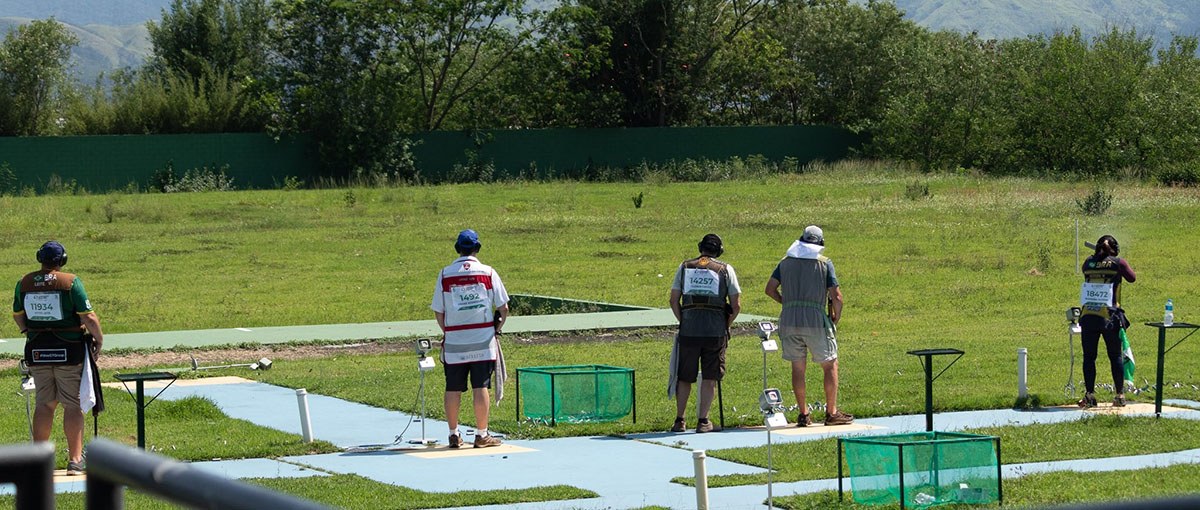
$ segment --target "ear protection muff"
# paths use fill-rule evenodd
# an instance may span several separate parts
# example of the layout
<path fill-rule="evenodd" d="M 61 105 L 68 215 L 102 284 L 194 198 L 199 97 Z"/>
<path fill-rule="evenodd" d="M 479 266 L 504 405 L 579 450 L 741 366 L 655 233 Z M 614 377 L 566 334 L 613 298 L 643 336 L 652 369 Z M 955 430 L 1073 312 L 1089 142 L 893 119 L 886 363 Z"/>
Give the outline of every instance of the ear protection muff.
<path fill-rule="evenodd" d="M 720 257 L 723 253 L 723 240 L 716 234 L 709 233 L 698 243 L 698 248 L 701 253 L 710 253 L 715 254 L 716 257 Z"/>
<path fill-rule="evenodd" d="M 52 257 L 48 250 L 43 247 L 36 252 L 36 258 L 39 263 L 46 265 L 61 266 L 65 266 L 68 259 L 65 250 L 60 256 Z"/>

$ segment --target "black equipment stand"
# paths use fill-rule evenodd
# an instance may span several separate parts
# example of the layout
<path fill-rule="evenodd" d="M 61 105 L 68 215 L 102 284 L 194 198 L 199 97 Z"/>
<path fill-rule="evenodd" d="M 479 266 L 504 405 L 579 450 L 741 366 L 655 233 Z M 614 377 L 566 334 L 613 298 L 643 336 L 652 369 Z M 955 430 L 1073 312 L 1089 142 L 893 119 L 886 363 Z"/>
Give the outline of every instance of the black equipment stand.
<path fill-rule="evenodd" d="M 951 348 L 936 348 L 934 349 L 928 349 L 908 351 L 907 354 L 918 356 L 919 361 L 921 361 L 925 372 L 925 392 L 926 414 L 926 431 L 933 432 L 933 396 L 932 383 L 964 355 L 964 351 Z M 935 377 L 932 373 L 932 357 L 936 355 L 957 355 L 957 357 L 953 360 Z M 922 361 L 920 357 L 925 357 Z"/>
<path fill-rule="evenodd" d="M 145 420 L 144 409 L 176 381 L 179 376 L 168 372 L 147 372 L 149 373 L 115 374 L 115 378 L 120 381 L 134 399 L 137 410 L 137 447 L 145 450 Z M 171 381 L 147 403 L 144 398 L 144 383 L 148 381 L 167 380 Z M 126 383 L 130 381 L 135 381 L 136 397 Z"/>
<path fill-rule="evenodd" d="M 1165 325 L 1161 322 L 1154 323 L 1145 323 L 1146 326 L 1154 327 L 1158 329 L 1156 380 L 1155 403 L 1155 417 L 1161 417 L 1162 403 L 1164 364 L 1165 354 L 1191 336 L 1200 326 L 1192 324 L 1176 322 L 1169 326 Z M 1177 342 L 1169 348 L 1165 348 L 1166 334 L 1166 329 L 1188 329 L 1192 330 Z"/>

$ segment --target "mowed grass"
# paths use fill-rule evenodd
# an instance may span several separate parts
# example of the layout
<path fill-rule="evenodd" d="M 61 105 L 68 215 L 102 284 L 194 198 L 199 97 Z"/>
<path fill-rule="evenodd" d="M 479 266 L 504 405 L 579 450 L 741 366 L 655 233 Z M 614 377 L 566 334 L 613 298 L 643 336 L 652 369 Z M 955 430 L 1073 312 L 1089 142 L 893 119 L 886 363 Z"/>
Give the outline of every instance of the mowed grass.
<path fill-rule="evenodd" d="M 1200 448 L 1200 420 L 1095 415 L 1078 421 L 1022 426 L 1004 426 L 970 429 L 963 432 L 1001 437 L 1002 460 L 1005 465 L 1050 461 L 1128 456 L 1177 451 Z M 834 438 L 811 441 L 775 444 L 773 455 L 774 482 L 780 482 L 837 478 L 837 444 Z M 763 447 L 708 450 L 707 456 L 765 468 L 762 474 L 709 476 L 708 485 L 714 487 L 760 484 L 766 484 L 767 449 Z M 678 477 L 673 482 L 694 486 L 694 478 Z M 843 461 L 845 473 L 850 472 Z"/>
<path fill-rule="evenodd" d="M 1136 183 L 1071 183 L 904 173 L 882 165 L 842 164 L 803 174 L 744 181 L 675 184 L 554 182 L 312 191 L 258 191 L 202 194 L 0 198 L 0 228 L 13 234 L 0 241 L 0 268 L 14 280 L 33 267 L 32 252 L 48 237 L 63 239 L 72 257 L 68 268 L 82 274 L 107 332 L 427 319 L 435 272 L 454 257 L 450 247 L 459 228 L 472 227 L 482 233 L 482 260 L 497 267 L 510 291 L 665 307 L 670 277 L 681 259 L 694 256 L 696 243 L 705 232 L 720 232 L 745 292 L 743 311 L 771 316 L 779 310 L 761 291 L 778 259 L 807 223 L 823 225 L 847 304 L 840 332 L 842 407 L 860 417 L 921 412 L 921 367 L 907 349 L 956 346 L 968 354 L 936 383 L 935 403 L 942 410 L 1011 406 L 1016 394 L 1016 348 L 1030 349 L 1029 389 L 1042 403 L 1064 403 L 1069 359 L 1064 310 L 1078 301 L 1079 276 L 1075 273 L 1073 235 L 1076 216 L 1084 241 L 1109 232 L 1118 237 L 1140 280 L 1124 290 L 1131 342 L 1138 359 L 1138 382 L 1153 378 L 1155 332 L 1139 323 L 1159 320 L 1166 297 L 1175 298 L 1177 321 L 1188 321 L 1200 292 L 1187 276 L 1199 272 L 1200 260 L 1189 255 L 1200 236 L 1193 224 L 1200 215 L 1200 194 L 1196 190 L 1163 188 Z M 673 413 L 663 395 L 668 342 L 651 340 L 613 345 L 527 346 L 506 338 L 510 367 L 603 362 L 639 369 L 639 425 L 561 427 L 547 434 L 666 429 Z M 411 359 L 384 356 L 294 363 L 306 372 L 278 369 L 263 380 L 411 411 L 416 378 Z M 754 337 L 736 337 L 725 384 L 727 413 L 756 422 L 750 411 L 759 389 L 760 357 Z M 1198 398 L 1200 341 L 1187 341 L 1168 356 L 1168 398 Z M 1080 216 L 1075 202 L 1099 185 L 1114 192 L 1113 208 L 1099 217 Z M 931 197 L 908 200 L 903 189 L 916 179 L 929 184 Z M 786 364 L 773 357 L 770 384 L 787 388 Z M 511 399 L 496 411 L 503 421 L 512 415 Z M 628 197 L 645 192 L 644 207 L 635 209 Z M 819 389 L 818 369 L 809 370 L 809 388 Z M 516 424 L 499 421 L 496 429 L 521 433 Z M 810 401 L 825 400 L 818 391 L 809 391 Z M 1083 378 L 1077 359 L 1074 380 Z"/>
<path fill-rule="evenodd" d="M 322 440 L 306 445 L 299 436 L 271 429 L 226 416 L 211 401 L 201 398 L 189 398 L 176 401 L 158 400 L 146 408 L 146 449 L 178 460 L 201 461 L 220 459 L 253 458 L 311 454 L 341 451 L 335 446 Z M 132 446 L 136 445 L 136 406 L 124 390 L 105 388 L 104 393 L 107 410 L 99 416 L 99 435 Z M 0 444 L 24 443 L 30 440 L 24 396 L 9 393 L 0 398 Z M 62 430 L 62 406 L 57 409 L 51 439 L 56 445 L 56 461 L 59 468 L 66 468 L 66 442 Z M 19 381 L 14 369 L 0 377 L 0 384 L 17 389 Z M 93 435 L 93 419 L 90 414 L 85 417 L 85 444 Z M 157 391 L 147 390 L 147 401 Z"/>
<path fill-rule="evenodd" d="M 1200 465 L 1177 465 L 1168 467 L 1150 468 L 1136 471 L 1082 472 L 1070 471 L 1034 474 L 1004 481 L 1004 508 L 1043 508 L 1054 505 L 1081 504 L 1193 496 L 1200 491 Z M 810 494 L 775 497 L 774 502 L 777 507 L 791 510 L 899 508 L 899 505 L 879 506 L 858 505 L 852 502 L 849 492 L 845 495 L 845 501 L 839 502 L 836 490 Z M 974 508 L 970 506 L 954 506 L 946 508 Z"/>
<path fill-rule="evenodd" d="M 590 498 L 599 496 L 593 492 L 566 486 L 555 486 L 518 490 L 475 491 L 465 490 L 449 495 L 442 493 L 432 493 L 380 483 L 355 475 L 333 475 L 296 478 L 256 478 L 244 480 L 249 483 L 314 501 L 336 508 L 357 509 L 402 510 L 426 508 L 515 504 L 524 502 Z M 184 508 L 135 491 L 126 491 L 126 509 L 151 510 Z M 86 509 L 84 493 L 60 494 L 56 497 L 57 509 Z M 12 506 L 13 496 L 0 496 L 0 506 Z M 467 481 L 463 489 L 470 489 Z M 538 496 L 531 499 L 531 493 Z"/>

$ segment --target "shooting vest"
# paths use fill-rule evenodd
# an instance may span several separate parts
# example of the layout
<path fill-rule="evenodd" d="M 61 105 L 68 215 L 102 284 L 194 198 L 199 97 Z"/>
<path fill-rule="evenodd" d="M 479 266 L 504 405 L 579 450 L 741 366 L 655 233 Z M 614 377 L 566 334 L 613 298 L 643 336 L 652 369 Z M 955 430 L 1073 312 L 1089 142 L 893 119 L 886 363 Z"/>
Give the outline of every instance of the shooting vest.
<path fill-rule="evenodd" d="M 1081 304 L 1082 312 L 1080 322 L 1081 326 L 1091 329 L 1103 329 L 1103 322 L 1097 320 L 1108 321 L 1110 317 L 1110 309 L 1120 310 L 1120 286 L 1122 279 L 1119 273 L 1120 258 L 1109 256 L 1099 260 L 1093 255 L 1084 262 L 1082 269 L 1084 280 L 1081 290 Z"/>
<path fill-rule="evenodd" d="M 779 264 L 783 300 L 779 326 L 786 327 L 811 329 L 811 335 L 832 330 L 832 323 L 827 314 L 828 291 L 826 284 L 828 276 L 827 257 L 818 254 L 816 258 L 805 258 L 785 257 Z"/>
<path fill-rule="evenodd" d="M 495 339 L 494 308 L 492 280 L 495 270 L 472 257 L 463 257 L 443 269 L 440 276 L 440 282 L 445 328 L 441 360 L 446 364 L 458 364 L 482 361 L 493 361 L 497 359 L 499 348 Z"/>
<path fill-rule="evenodd" d="M 80 339 L 84 330 L 71 298 L 70 292 L 76 278 L 75 274 L 42 270 L 25 275 L 19 283 L 19 300 L 23 305 L 28 331 L 24 354 L 28 363 L 35 365 L 55 364 L 70 365 L 82 362 L 86 357 L 85 343 Z"/>
<path fill-rule="evenodd" d="M 681 285 L 682 297 L 680 335 L 688 337 L 725 337 L 727 330 L 727 317 L 731 310 L 727 307 L 728 285 L 728 273 L 727 264 L 714 258 L 703 256 L 685 261 L 682 265 Z"/>

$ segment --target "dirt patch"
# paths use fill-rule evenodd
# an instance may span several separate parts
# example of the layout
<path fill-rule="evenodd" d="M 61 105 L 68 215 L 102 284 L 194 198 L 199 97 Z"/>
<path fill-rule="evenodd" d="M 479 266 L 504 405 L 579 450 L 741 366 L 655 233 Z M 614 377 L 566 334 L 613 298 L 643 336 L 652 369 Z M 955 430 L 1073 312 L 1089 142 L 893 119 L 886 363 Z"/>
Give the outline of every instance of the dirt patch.
<path fill-rule="evenodd" d="M 330 357 L 349 354 L 381 354 L 413 351 L 412 342 L 363 340 L 364 341 L 322 345 L 263 345 L 255 348 L 207 349 L 198 348 L 187 351 L 152 352 L 142 353 L 125 353 L 118 355 L 101 354 L 99 362 L 104 369 L 117 368 L 124 369 L 154 366 L 191 367 L 191 355 L 195 357 L 200 366 L 237 363 L 250 363 L 266 356 L 273 361 Z M 649 338 L 667 340 L 674 336 L 675 328 L 565 332 L 550 334 L 505 335 L 502 340 L 520 345 L 541 345 L 555 343 L 615 343 L 640 340 Z M 756 326 L 749 324 L 734 327 L 733 335 L 756 335 Z M 0 363 L 0 370 L 11 369 L 17 365 L 17 360 L 3 359 Z"/>

